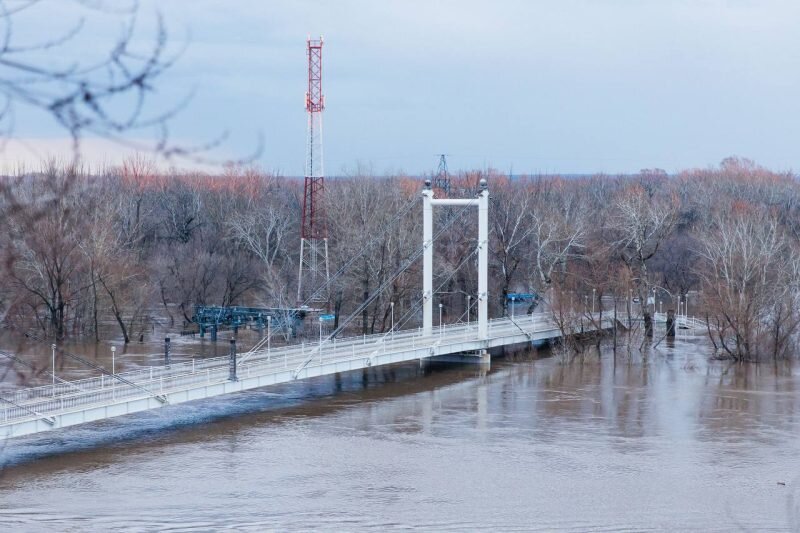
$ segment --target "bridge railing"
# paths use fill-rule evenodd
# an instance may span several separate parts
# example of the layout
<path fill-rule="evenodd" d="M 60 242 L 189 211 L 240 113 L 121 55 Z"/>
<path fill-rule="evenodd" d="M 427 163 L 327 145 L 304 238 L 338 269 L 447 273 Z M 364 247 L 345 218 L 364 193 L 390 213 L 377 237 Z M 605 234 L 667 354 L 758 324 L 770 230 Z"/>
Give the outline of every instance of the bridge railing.
<path fill-rule="evenodd" d="M 88 391 L 110 387 L 114 384 L 121 387 L 123 383 L 111 374 L 59 383 L 23 389 L 15 392 L 11 398 L 16 404 L 35 399 L 74 393 L 79 390 Z M 149 382 L 156 378 L 168 375 L 186 373 L 227 364 L 229 357 L 228 355 L 171 363 L 170 367 L 162 366 L 150 366 L 118 373 L 117 376 L 135 383 Z M 394 335 L 382 333 L 346 337 L 323 341 L 321 345 L 324 349 L 361 344 L 369 345 L 384 342 L 388 339 L 398 341 L 423 336 L 420 329 L 395 331 Z M 272 350 L 263 349 L 255 353 L 258 358 L 268 357 L 272 354 L 297 353 L 304 353 L 317 350 L 321 344 L 311 342 L 286 346 Z M 467 334 L 477 328 L 477 322 L 450 324 L 434 327 L 432 336 L 450 335 L 455 331 L 461 331 Z M 507 322 L 507 317 L 490 320 L 490 329 L 495 324 Z M 535 320 L 541 321 L 542 317 L 533 316 Z M 519 316 L 516 322 L 520 322 Z"/>
<path fill-rule="evenodd" d="M 136 386 L 122 382 L 111 376 L 87 378 L 71 382 L 20 390 L 15 393 L 12 400 L 20 406 L 9 406 L 2 411 L 3 422 L 34 417 L 33 412 L 46 415 L 93 404 L 109 404 L 148 396 L 142 388 L 155 395 L 171 392 L 200 384 L 227 381 L 229 376 L 229 356 L 211 358 L 173 363 L 168 367 L 148 367 L 120 373 L 122 377 Z M 336 339 L 325 345 L 320 357 L 309 362 L 311 366 L 327 363 L 333 360 L 345 362 L 371 356 L 378 349 L 385 353 L 405 352 L 421 347 L 416 343 L 424 338 L 420 330 L 395 331 L 394 339 L 381 334 Z M 264 350 L 251 360 L 238 366 L 240 374 L 281 372 L 304 360 L 316 345 L 300 344 L 269 352 Z M 473 324 L 459 323 L 435 328 L 429 340 L 441 339 L 444 346 L 474 339 L 476 330 Z M 515 327 L 506 317 L 490 321 L 490 334 L 500 326 L 510 329 L 507 334 L 516 335 Z M 516 321 L 522 324 L 551 324 L 546 316 L 528 316 Z"/>
<path fill-rule="evenodd" d="M 15 392 L 11 398 L 16 404 L 39 398 L 45 398 L 67 394 L 74 394 L 78 391 L 90 391 L 124 384 L 112 375 L 102 375 L 100 376 L 75 380 L 65 383 L 59 382 L 54 385 L 46 385 L 24 389 Z M 169 367 L 163 366 L 150 366 L 118 373 L 117 376 L 138 384 L 150 382 L 163 376 L 192 372 L 227 364 L 229 357 L 228 355 L 172 363 Z M 387 340 L 398 341 L 423 336 L 420 329 L 396 331 L 394 336 L 383 333 L 347 337 L 324 341 L 321 346 L 327 349 L 362 344 L 376 344 Z M 278 355 L 310 352 L 318 349 L 320 345 L 312 342 L 286 346 L 273 350 L 263 349 L 256 353 L 257 358 L 269 357 L 273 354 Z M 446 334 L 451 335 L 459 330 L 466 336 L 477 327 L 477 322 L 450 324 L 435 327 L 432 333 L 433 338 Z M 490 328 L 496 324 L 507 322 L 507 317 L 490 320 Z M 543 317 L 533 316 L 534 320 L 541 321 Z"/>
<path fill-rule="evenodd" d="M 683 329 L 706 329 L 706 322 L 693 316 L 681 315 L 676 315 L 674 316 L 676 327 Z M 665 313 L 658 312 L 653 314 L 653 319 L 656 324 L 661 325 L 665 324 L 667 319 L 667 314 Z"/>
<path fill-rule="evenodd" d="M 112 385 L 103 388 L 85 391 L 79 394 L 66 394 L 49 398 L 45 397 L 17 406 L 9 406 L 2 410 L 2 418 L 4 422 L 20 419 L 36 418 L 33 413 L 38 413 L 45 416 L 95 404 L 111 404 L 135 398 L 148 397 L 140 388 L 124 383 L 117 382 Z M 162 375 L 148 383 L 143 383 L 153 395 L 160 394 L 187 385 L 205 382 L 210 383 L 228 379 L 228 371 L 226 367 L 221 366 L 216 368 L 203 371 L 196 370 L 193 374 Z"/>
<path fill-rule="evenodd" d="M 176 365 L 180 368 L 160 368 L 161 372 L 146 373 L 147 379 L 137 381 L 136 386 L 116 381 L 103 387 L 91 389 L 84 388 L 79 391 L 72 389 L 70 393 L 53 396 L 37 396 L 18 406 L 8 406 L 2 410 L 2 421 L 7 422 L 17 419 L 37 418 L 34 413 L 45 415 L 62 412 L 77 407 L 98 404 L 112 404 L 135 398 L 148 397 L 140 387 L 144 387 L 154 395 L 172 392 L 196 385 L 209 384 L 228 381 L 229 377 L 228 358 L 215 358 L 219 364 L 215 366 L 209 364 L 203 365 Z M 290 358 L 288 351 L 282 351 L 279 357 L 254 361 L 238 368 L 240 372 L 250 372 L 254 369 L 271 366 L 274 371 L 284 371 L 290 362 L 295 364 L 303 355 L 302 350 L 293 350 Z M 84 384 L 98 381 L 95 378 L 81 380 Z M 49 389 L 52 395 L 52 388 L 42 387 L 46 390 Z M 126 377 L 131 377 L 132 372 L 128 372 Z"/>
<path fill-rule="evenodd" d="M 130 386 L 111 375 L 102 375 L 97 377 L 85 378 L 64 383 L 59 383 L 23 389 L 15 392 L 9 399 L 15 403 L 23 404 L 32 400 L 45 399 L 66 395 L 74 395 L 112 388 L 120 389 Z M 151 383 L 167 376 L 186 374 L 227 365 L 229 360 L 229 356 L 218 356 L 213 358 L 195 359 L 190 361 L 174 362 L 169 367 L 163 366 L 151 366 L 123 372 L 117 373 L 119 377 L 139 385 Z M 297 347 L 291 346 L 286 352 L 290 353 L 298 351 Z"/>

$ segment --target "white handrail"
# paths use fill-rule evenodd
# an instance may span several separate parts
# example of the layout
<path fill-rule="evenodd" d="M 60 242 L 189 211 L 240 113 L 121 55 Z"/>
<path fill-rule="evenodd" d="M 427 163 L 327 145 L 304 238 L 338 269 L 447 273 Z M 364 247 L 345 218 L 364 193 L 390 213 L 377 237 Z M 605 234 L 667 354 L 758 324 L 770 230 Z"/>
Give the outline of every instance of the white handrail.
<path fill-rule="evenodd" d="M 5 408 L 0 426 L 32 417 L 32 411 L 42 418 L 72 410 L 98 405 L 110 405 L 148 396 L 143 388 L 158 390 L 165 396 L 178 391 L 229 381 L 229 356 L 223 356 L 173 364 L 169 367 L 148 367 L 120 373 L 129 383 L 117 382 L 113 390 L 103 385 L 102 378 L 87 378 L 56 385 L 55 389 L 50 385 L 16 391 L 12 401 L 16 406 Z M 403 353 L 413 354 L 432 342 L 436 343 L 438 353 L 446 352 L 443 347 L 461 345 L 465 342 L 478 342 L 477 333 L 471 324 L 458 324 L 442 325 L 442 333 L 436 332 L 427 340 L 417 329 L 396 331 L 393 338 L 380 334 L 361 337 L 337 338 L 335 343 L 314 344 L 310 353 L 300 345 L 287 346 L 270 354 L 255 352 L 250 360 L 241 366 L 248 376 L 264 376 L 286 372 L 289 364 L 301 369 L 319 353 L 320 347 L 331 349 L 324 362 L 332 365 L 366 359 L 370 364 L 379 356 Z M 529 338 L 534 332 L 557 329 L 557 325 L 547 316 L 541 315 L 519 324 L 507 317 L 492 320 L 490 339 L 515 339 L 508 342 L 519 342 L 521 334 Z M 375 343 L 363 344 L 364 339 L 377 340 L 377 349 Z"/>

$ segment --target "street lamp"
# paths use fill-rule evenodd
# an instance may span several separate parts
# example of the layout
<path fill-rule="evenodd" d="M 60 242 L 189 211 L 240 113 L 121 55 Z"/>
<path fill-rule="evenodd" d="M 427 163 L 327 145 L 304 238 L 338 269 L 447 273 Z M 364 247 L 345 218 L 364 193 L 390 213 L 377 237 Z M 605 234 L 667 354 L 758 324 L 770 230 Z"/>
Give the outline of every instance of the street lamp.
<path fill-rule="evenodd" d="M 391 337 L 393 340 L 394 330 L 394 301 L 390 302 L 391 314 Z"/>
<path fill-rule="evenodd" d="M 511 296 L 511 318 L 513 322 L 514 318 L 515 296 Z"/>
<path fill-rule="evenodd" d="M 268 356 L 268 362 L 270 358 L 271 338 L 271 315 L 267 315 L 267 334 Z"/>
<path fill-rule="evenodd" d="M 112 361 L 112 373 L 114 377 L 112 381 L 112 398 L 115 398 L 116 375 L 115 366 L 115 357 L 116 347 L 112 345 L 111 347 Z"/>
<path fill-rule="evenodd" d="M 319 323 L 319 342 L 320 356 L 321 358 L 322 344 L 322 316 L 320 316 L 318 321 Z"/>
<path fill-rule="evenodd" d="M 629 294 L 627 310 L 628 314 L 628 325 L 629 329 L 631 328 L 631 324 L 632 318 L 631 316 L 633 311 L 632 306 L 633 302 L 632 289 L 629 288 Z"/>
<path fill-rule="evenodd" d="M 586 295 L 584 295 L 584 313 L 588 312 L 588 296 Z"/>
<path fill-rule="evenodd" d="M 596 290 L 594 287 L 592 290 L 592 314 L 594 314 L 595 310 L 595 298 Z"/>
<path fill-rule="evenodd" d="M 663 314 L 663 300 L 660 300 L 659 303 L 659 313 L 662 314 Z"/>
<path fill-rule="evenodd" d="M 467 324 L 469 324 L 470 320 L 470 308 L 471 304 L 470 303 L 471 299 L 471 295 L 468 294 L 466 297 L 467 305 L 466 313 L 467 319 Z"/>
<path fill-rule="evenodd" d="M 439 303 L 439 320 L 440 332 L 440 336 L 441 336 L 443 331 L 442 324 L 442 310 L 443 304 L 441 303 Z"/>
<path fill-rule="evenodd" d="M 51 346 L 52 350 L 52 395 L 55 396 L 55 375 L 56 371 L 55 366 L 55 357 L 56 347 L 57 347 L 55 343 L 54 342 Z"/>
<path fill-rule="evenodd" d="M 656 311 L 656 299 L 655 301 L 656 295 L 656 289 L 654 286 L 652 290 L 653 294 L 653 313 L 657 312 Z"/>

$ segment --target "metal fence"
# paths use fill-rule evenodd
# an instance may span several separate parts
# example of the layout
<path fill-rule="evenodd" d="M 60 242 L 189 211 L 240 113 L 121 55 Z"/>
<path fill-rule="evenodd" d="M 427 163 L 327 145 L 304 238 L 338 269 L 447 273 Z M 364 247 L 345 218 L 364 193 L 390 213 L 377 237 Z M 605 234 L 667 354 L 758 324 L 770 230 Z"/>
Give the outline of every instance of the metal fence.
<path fill-rule="evenodd" d="M 7 404 L 0 415 L 3 424 L 27 419 L 44 418 L 70 411 L 97 405 L 107 405 L 171 393 L 229 380 L 229 355 L 172 363 L 168 366 L 152 366 L 124 372 L 115 375 L 106 375 L 20 390 L 6 398 L 15 405 Z M 424 336 L 420 329 L 399 331 L 343 338 L 323 339 L 318 343 L 304 343 L 281 348 L 277 350 L 263 349 L 250 353 L 237 364 L 237 372 L 240 377 L 265 376 L 294 369 L 334 362 L 339 363 L 370 358 L 377 354 L 413 352 L 422 347 L 438 346 L 440 349 L 448 345 L 477 340 L 477 322 L 434 326 L 431 336 Z M 522 332 L 555 327 L 552 321 L 541 315 L 530 315 L 512 320 L 506 317 L 489 321 L 489 336 L 516 336 Z"/>

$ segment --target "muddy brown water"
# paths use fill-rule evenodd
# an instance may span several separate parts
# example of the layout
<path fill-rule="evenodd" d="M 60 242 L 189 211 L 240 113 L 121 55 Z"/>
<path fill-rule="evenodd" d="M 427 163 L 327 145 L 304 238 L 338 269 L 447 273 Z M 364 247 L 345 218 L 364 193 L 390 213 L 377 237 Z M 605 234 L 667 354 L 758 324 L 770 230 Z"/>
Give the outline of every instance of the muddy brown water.
<path fill-rule="evenodd" d="M 639 531 L 644 530 L 797 530 L 800 525 L 800 366 L 736 365 L 708 361 L 709 348 L 702 338 L 684 338 L 651 352 L 646 360 L 592 355 L 565 365 L 556 357 L 514 361 L 495 359 L 488 374 L 475 367 L 400 365 L 249 392 L 4 442 L 0 480 L 0 531 L 172 531 L 359 530 L 416 529 L 429 530 Z M 147 364 L 158 359 L 155 344 L 126 363 Z"/>

